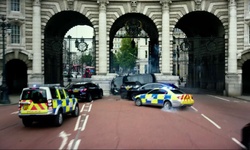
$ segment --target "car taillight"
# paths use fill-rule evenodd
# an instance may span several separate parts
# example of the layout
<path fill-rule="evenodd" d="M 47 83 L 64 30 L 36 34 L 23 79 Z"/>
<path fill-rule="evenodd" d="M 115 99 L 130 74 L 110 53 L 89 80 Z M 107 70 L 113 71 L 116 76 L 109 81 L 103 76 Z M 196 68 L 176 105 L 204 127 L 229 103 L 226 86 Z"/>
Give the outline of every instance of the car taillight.
<path fill-rule="evenodd" d="M 47 105 L 49 110 L 52 110 L 53 108 L 53 104 L 51 99 L 47 100 Z"/>
<path fill-rule="evenodd" d="M 19 100 L 18 107 L 19 112 L 20 111 L 22 106 L 21 102 L 20 104 L 21 100 Z"/>
<path fill-rule="evenodd" d="M 85 89 L 80 89 L 80 92 L 84 92 L 87 91 L 87 88 L 83 88 Z"/>
<path fill-rule="evenodd" d="M 72 89 L 68 89 L 68 92 L 72 92 Z"/>

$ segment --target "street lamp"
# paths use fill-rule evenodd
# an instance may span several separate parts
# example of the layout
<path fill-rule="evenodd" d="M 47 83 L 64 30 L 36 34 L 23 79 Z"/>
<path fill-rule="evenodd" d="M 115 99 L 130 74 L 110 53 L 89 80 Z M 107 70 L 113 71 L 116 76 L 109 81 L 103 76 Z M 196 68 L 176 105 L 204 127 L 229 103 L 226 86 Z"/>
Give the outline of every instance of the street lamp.
<path fill-rule="evenodd" d="M 71 62 L 70 58 L 71 56 L 70 52 L 71 54 L 70 50 L 71 46 L 70 48 L 71 37 L 72 38 L 69 34 L 68 37 L 67 37 L 69 41 L 69 45 L 68 54 L 68 66 L 69 64 L 68 69 L 68 82 L 71 82 L 71 63 L 69 62 Z"/>
<path fill-rule="evenodd" d="M 1 22 L 2 32 L 2 38 L 3 42 L 2 40 L 3 51 L 2 56 L 3 56 L 2 65 L 3 66 L 2 71 L 2 82 L 1 89 L 0 102 L 3 104 L 9 104 L 10 102 L 8 92 L 8 88 L 6 82 L 6 75 L 5 58 L 5 32 L 6 30 L 8 34 L 9 33 L 11 32 L 10 25 L 9 23 L 6 23 L 6 19 L 5 16 L 3 16 L 1 17 L 2 23 Z"/>

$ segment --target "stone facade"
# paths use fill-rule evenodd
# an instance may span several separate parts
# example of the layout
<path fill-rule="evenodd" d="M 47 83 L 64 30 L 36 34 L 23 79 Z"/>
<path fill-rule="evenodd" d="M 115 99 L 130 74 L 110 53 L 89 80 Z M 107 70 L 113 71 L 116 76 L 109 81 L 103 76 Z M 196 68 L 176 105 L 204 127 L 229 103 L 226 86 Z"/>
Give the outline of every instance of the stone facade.
<path fill-rule="evenodd" d="M 249 34 L 249 1 L 247 0 L 154 0 L 62 0 L 21 0 L 20 11 L 11 11 L 11 0 L 0 0 L 0 14 L 5 15 L 10 23 L 19 25 L 20 29 L 21 39 L 20 43 L 15 44 L 11 43 L 11 37 L 7 37 L 6 62 L 16 59 L 23 61 L 27 66 L 27 84 L 36 83 L 43 83 L 45 79 L 45 49 L 47 48 L 45 45 L 46 38 L 56 36 L 63 38 L 64 34 L 72 27 L 78 23 L 77 20 L 70 23 L 65 27 L 59 23 L 57 28 L 52 26 L 51 21 L 60 14 L 63 18 L 63 13 L 72 12 L 76 12 L 84 17 L 88 20 L 86 24 L 90 25 L 94 28 L 96 57 L 96 74 L 93 78 L 96 82 L 100 82 L 100 86 L 105 87 L 105 95 L 109 95 L 109 85 L 110 81 L 115 75 L 110 73 L 110 58 L 109 54 L 110 52 L 112 39 L 110 35 L 117 20 L 122 17 L 128 14 L 139 14 L 151 20 L 156 28 L 157 33 L 157 41 L 161 50 L 161 54 L 159 60 L 159 65 L 160 73 L 156 73 L 159 81 L 178 82 L 178 77 L 173 75 L 173 60 L 172 55 L 173 43 L 173 31 L 178 21 L 186 15 L 192 12 L 206 12 L 213 15 L 218 18 L 224 28 L 225 48 L 225 94 L 230 96 L 237 95 L 241 95 L 241 87 L 242 83 L 241 76 L 242 72 L 241 68 L 243 63 L 248 60 L 250 55 L 249 50 L 249 43 L 246 39 Z M 58 33 L 50 34 L 51 29 L 59 28 Z M 152 33 L 153 37 L 156 33 Z"/>

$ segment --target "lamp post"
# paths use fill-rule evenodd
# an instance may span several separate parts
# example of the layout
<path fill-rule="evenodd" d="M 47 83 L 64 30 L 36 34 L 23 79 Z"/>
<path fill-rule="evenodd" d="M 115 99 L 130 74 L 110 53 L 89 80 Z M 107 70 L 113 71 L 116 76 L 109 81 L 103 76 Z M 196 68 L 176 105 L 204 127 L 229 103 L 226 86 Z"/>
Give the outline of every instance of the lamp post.
<path fill-rule="evenodd" d="M 6 75 L 5 58 L 5 30 L 10 31 L 10 24 L 9 24 L 5 22 L 6 18 L 3 16 L 1 17 L 2 23 L 1 22 L 2 32 L 2 42 L 3 50 L 2 57 L 3 55 L 2 64 L 3 68 L 2 69 L 2 80 L 1 91 L 0 100 L 2 104 L 9 104 L 10 102 L 8 92 L 8 88 L 6 82 Z"/>
<path fill-rule="evenodd" d="M 67 37 L 69 41 L 69 45 L 68 54 L 68 66 L 69 64 L 68 69 L 68 82 L 71 82 L 71 63 L 70 62 L 72 61 L 70 60 L 71 58 L 70 59 L 71 55 L 70 52 L 71 54 L 70 50 L 71 46 L 70 48 L 71 37 L 72 38 L 69 34 L 68 37 Z"/>

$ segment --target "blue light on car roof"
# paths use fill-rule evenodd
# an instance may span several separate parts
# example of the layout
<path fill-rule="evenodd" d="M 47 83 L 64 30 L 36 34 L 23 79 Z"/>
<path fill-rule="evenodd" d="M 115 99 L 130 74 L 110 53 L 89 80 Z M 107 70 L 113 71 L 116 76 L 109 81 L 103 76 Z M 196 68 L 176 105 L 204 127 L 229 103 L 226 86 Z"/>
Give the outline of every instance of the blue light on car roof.
<path fill-rule="evenodd" d="M 161 88 L 166 90 L 168 90 L 166 89 L 172 90 L 176 89 L 170 86 L 165 86 Z"/>

